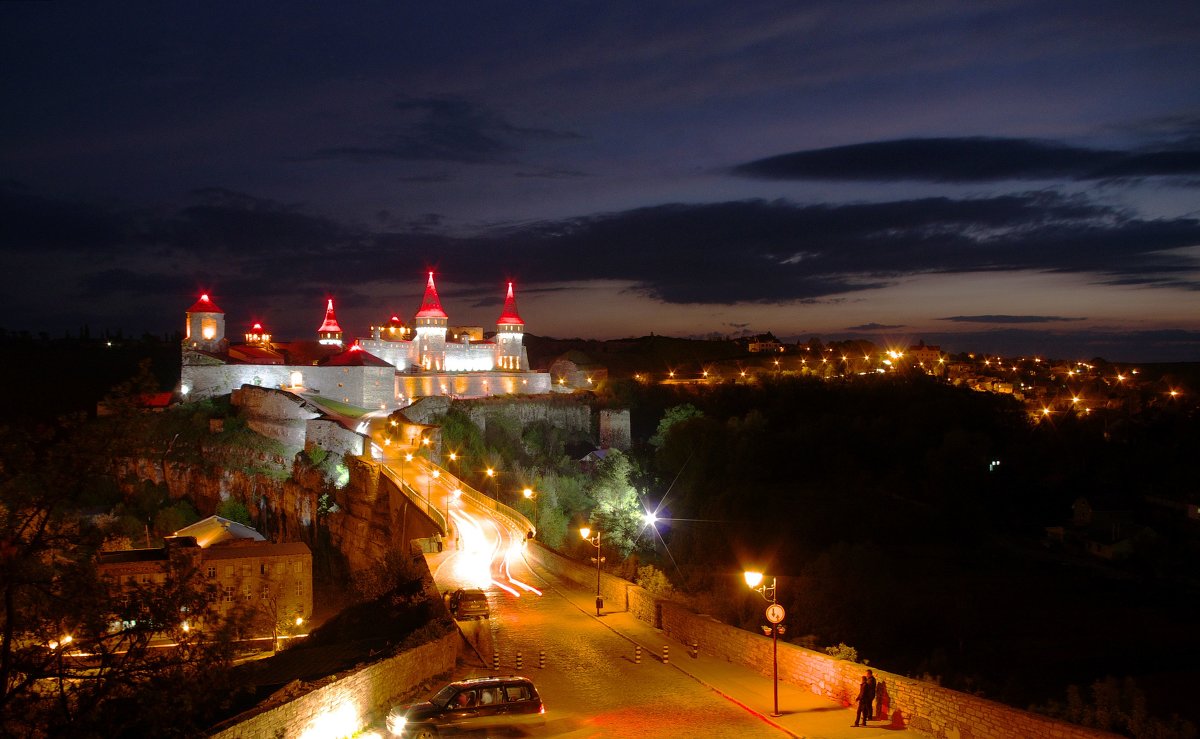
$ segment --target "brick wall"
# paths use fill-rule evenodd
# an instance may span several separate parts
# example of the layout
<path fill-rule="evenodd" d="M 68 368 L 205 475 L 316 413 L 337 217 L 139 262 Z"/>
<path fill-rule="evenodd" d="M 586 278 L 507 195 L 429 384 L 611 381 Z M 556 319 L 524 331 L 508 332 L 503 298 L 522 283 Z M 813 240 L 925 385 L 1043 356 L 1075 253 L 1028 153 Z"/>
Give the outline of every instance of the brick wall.
<path fill-rule="evenodd" d="M 1015 736 L 1027 739 L 1096 739 L 1115 735 L 1059 721 L 926 682 L 890 673 L 871 666 L 877 680 L 886 686 L 893 725 L 941 739 L 1008 739 Z M 705 615 L 695 614 L 679 603 L 657 598 L 638 586 L 602 572 L 600 584 L 606 610 L 626 610 L 686 646 L 697 642 L 701 651 L 756 670 L 770 678 L 772 670 L 772 639 L 733 627 Z M 782 642 L 778 644 L 779 679 L 846 706 L 850 707 L 867 666 L 833 658 L 824 654 Z M 595 569 L 586 564 L 574 561 L 539 546 L 529 550 L 541 565 L 557 575 L 589 588 L 595 588 Z"/>

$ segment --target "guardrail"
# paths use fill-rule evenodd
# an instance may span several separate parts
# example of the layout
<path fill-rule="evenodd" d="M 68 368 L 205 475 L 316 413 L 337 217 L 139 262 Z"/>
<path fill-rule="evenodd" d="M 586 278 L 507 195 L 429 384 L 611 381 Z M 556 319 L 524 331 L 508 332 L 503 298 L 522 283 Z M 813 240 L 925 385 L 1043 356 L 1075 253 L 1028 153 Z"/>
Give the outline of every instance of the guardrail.
<path fill-rule="evenodd" d="M 404 494 L 438 526 L 444 536 L 449 534 L 448 523 L 444 514 L 424 498 L 417 490 L 407 483 L 393 470 L 384 461 L 379 463 L 382 473 Z"/>

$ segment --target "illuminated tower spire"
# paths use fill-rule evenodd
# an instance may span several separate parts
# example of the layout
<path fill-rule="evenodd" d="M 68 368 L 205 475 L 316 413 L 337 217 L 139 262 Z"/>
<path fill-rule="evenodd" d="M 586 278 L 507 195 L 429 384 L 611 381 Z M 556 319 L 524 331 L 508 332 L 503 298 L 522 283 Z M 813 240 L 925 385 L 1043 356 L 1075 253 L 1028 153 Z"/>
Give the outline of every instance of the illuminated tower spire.
<path fill-rule="evenodd" d="M 421 307 L 415 316 L 418 318 L 448 318 L 441 305 L 434 281 L 433 273 L 431 270 L 428 274 L 428 279 Z"/>
<path fill-rule="evenodd" d="M 496 350 L 496 364 L 500 369 L 515 370 L 527 369 L 527 361 L 524 356 L 522 341 L 524 328 L 524 322 L 520 317 L 517 310 L 514 293 L 513 283 L 510 280 L 501 316 L 497 319 Z"/>
<path fill-rule="evenodd" d="M 448 316 L 441 306 L 431 270 L 428 275 L 427 283 L 421 307 L 415 316 L 418 364 L 426 370 L 440 371 L 445 369 L 445 340 L 448 328 Z"/>
<path fill-rule="evenodd" d="M 327 307 L 324 320 L 318 330 L 318 341 L 322 344 L 342 346 L 343 331 L 337 321 L 334 311 L 333 301 L 330 297 L 327 302 Z"/>

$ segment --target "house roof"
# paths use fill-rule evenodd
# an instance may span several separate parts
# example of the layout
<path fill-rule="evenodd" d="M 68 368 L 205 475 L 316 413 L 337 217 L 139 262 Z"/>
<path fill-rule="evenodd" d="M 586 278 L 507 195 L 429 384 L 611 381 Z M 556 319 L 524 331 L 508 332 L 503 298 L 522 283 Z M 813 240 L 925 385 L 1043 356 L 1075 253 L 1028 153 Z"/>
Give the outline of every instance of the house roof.
<path fill-rule="evenodd" d="M 225 313 L 214 304 L 207 293 L 201 295 L 199 299 L 188 309 L 187 313 L 199 313 L 203 312 L 214 313 Z"/>
<path fill-rule="evenodd" d="M 513 283 L 510 281 L 508 285 L 506 298 L 501 316 L 497 319 L 497 323 L 501 325 L 523 325 L 524 323 L 517 311 L 514 294 Z"/>
<path fill-rule="evenodd" d="M 368 352 L 360 344 L 355 344 L 345 351 L 329 358 L 321 366 L 362 366 L 385 367 L 394 367 L 391 364 Z"/>
<path fill-rule="evenodd" d="M 190 536 L 195 538 L 198 545 L 204 548 L 223 542 L 239 539 L 253 541 L 266 541 L 265 537 L 252 528 L 231 520 L 214 515 L 174 532 L 174 536 Z"/>
<path fill-rule="evenodd" d="M 441 305 L 439 297 L 436 290 L 432 271 L 428 273 L 428 279 L 426 288 L 421 306 L 415 317 L 424 318 L 448 318 Z"/>

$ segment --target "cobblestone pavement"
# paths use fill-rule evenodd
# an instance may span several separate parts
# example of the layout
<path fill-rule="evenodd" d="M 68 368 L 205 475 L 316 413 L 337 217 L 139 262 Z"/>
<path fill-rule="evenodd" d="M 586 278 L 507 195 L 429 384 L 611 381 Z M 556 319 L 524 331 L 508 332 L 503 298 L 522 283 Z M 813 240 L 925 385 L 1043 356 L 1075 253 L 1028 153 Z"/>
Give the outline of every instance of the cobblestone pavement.
<path fill-rule="evenodd" d="M 491 619 L 461 623 L 464 635 L 478 648 L 478 655 L 466 649 L 455 679 L 493 674 L 519 674 L 533 679 L 547 707 L 545 727 L 529 731 L 531 736 L 594 737 L 775 737 L 788 735 L 764 722 L 761 718 L 651 655 L 644 652 L 638 665 L 633 644 L 565 597 L 562 588 L 526 571 L 527 581 L 542 589 L 542 596 L 525 592 L 519 599 L 496 587 L 488 590 Z M 438 582 L 443 591 L 456 583 L 449 577 Z M 498 656 L 499 670 L 492 670 L 493 650 Z M 454 553 L 449 553 L 439 565 L 448 565 Z M 544 667 L 539 666 L 539 656 L 545 651 Z"/>

